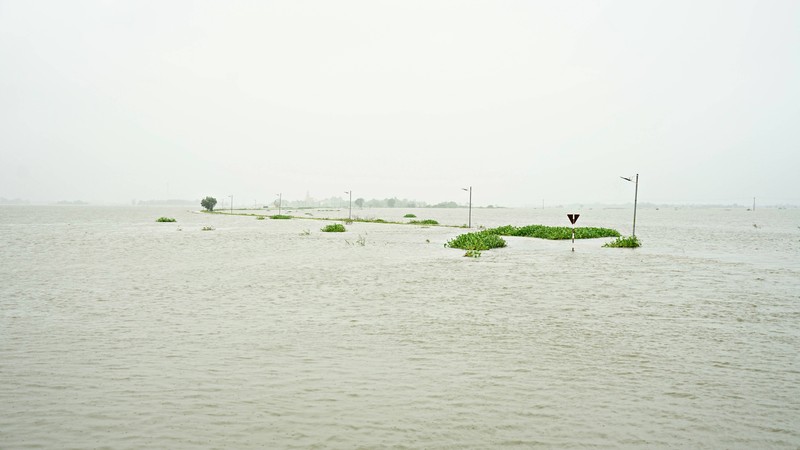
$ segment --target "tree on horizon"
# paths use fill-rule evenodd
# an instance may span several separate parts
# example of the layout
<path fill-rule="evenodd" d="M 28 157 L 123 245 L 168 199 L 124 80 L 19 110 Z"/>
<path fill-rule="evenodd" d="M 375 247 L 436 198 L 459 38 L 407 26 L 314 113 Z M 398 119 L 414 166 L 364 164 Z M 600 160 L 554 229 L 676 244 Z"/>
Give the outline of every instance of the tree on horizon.
<path fill-rule="evenodd" d="M 201 206 L 207 210 L 212 212 L 214 208 L 217 203 L 217 200 L 213 197 L 208 196 L 201 200 Z"/>

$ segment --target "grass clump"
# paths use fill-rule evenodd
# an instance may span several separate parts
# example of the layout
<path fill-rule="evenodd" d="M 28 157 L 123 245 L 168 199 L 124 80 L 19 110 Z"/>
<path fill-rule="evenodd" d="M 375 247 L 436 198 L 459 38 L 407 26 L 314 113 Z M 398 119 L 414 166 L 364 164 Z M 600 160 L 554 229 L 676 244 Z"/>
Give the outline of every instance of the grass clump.
<path fill-rule="evenodd" d="M 405 218 L 416 218 L 417 216 L 415 214 L 409 213 L 402 216 Z"/>
<path fill-rule="evenodd" d="M 345 232 L 346 230 L 343 224 L 331 224 L 327 225 L 321 229 L 321 231 L 326 232 Z"/>
<path fill-rule="evenodd" d="M 410 224 L 425 225 L 438 225 L 439 223 L 438 221 L 431 219 L 424 219 L 426 220 L 422 220 L 416 221 L 418 220 L 413 220 L 409 221 Z"/>
<path fill-rule="evenodd" d="M 176 219 L 168 217 L 158 217 L 160 218 L 156 219 L 156 222 L 176 222 Z"/>
<path fill-rule="evenodd" d="M 281 219 L 283 220 L 292 218 L 292 216 L 279 214 L 274 215 L 270 216 L 271 219 Z"/>
<path fill-rule="evenodd" d="M 635 236 L 628 237 L 617 237 L 614 241 L 604 244 L 603 247 L 616 248 L 636 248 L 641 246 L 641 241 Z"/>
<path fill-rule="evenodd" d="M 466 256 L 475 256 L 475 252 L 478 252 L 476 257 L 480 255 L 480 251 L 503 247 L 507 246 L 505 240 L 497 234 L 493 234 L 486 231 L 468 233 L 460 235 L 455 238 L 450 240 L 444 245 L 449 248 L 457 248 L 467 250 Z"/>
<path fill-rule="evenodd" d="M 265 220 L 265 216 L 259 216 L 261 215 L 257 216 L 256 215 L 256 220 Z"/>
<path fill-rule="evenodd" d="M 346 224 L 347 223 L 357 222 L 370 223 L 390 223 L 383 219 L 379 218 L 363 218 L 355 217 L 351 219 L 345 219 Z"/>
<path fill-rule="evenodd" d="M 531 225 L 519 227 L 509 225 L 485 230 L 489 233 L 504 236 L 532 237 L 537 238 L 555 240 L 563 240 L 572 238 L 572 228 L 568 227 L 556 227 L 540 225 Z M 577 227 L 575 230 L 575 239 L 588 239 L 608 237 L 619 237 L 620 233 L 615 230 L 607 228 L 589 227 Z"/>
<path fill-rule="evenodd" d="M 202 227 L 201 231 L 214 231 L 215 229 L 214 227 L 210 226 L 205 226 L 203 227 Z"/>
<path fill-rule="evenodd" d="M 352 242 L 346 240 L 345 242 L 349 245 L 356 245 L 364 247 L 366 244 L 366 237 L 363 236 L 359 234 L 358 239 L 356 239 L 354 243 L 350 243 Z"/>

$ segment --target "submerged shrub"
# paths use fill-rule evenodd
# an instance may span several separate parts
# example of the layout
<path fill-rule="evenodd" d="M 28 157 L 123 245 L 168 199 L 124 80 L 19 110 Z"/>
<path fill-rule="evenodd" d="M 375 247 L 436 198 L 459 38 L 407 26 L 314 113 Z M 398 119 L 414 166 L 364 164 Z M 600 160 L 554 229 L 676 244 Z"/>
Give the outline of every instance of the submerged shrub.
<path fill-rule="evenodd" d="M 603 247 L 616 248 L 636 248 L 641 246 L 640 240 L 635 236 L 628 237 L 617 237 L 614 241 L 604 244 Z"/>
<path fill-rule="evenodd" d="M 416 218 L 417 216 L 415 214 L 409 213 L 402 216 L 405 218 Z"/>
<path fill-rule="evenodd" d="M 322 228 L 321 231 L 326 232 L 345 232 L 346 230 L 343 224 L 331 224 Z"/>
<path fill-rule="evenodd" d="M 455 238 L 448 241 L 445 245 L 445 247 L 462 249 L 470 251 L 477 251 L 488 250 L 494 248 L 506 247 L 506 243 L 504 239 L 498 235 L 490 233 L 486 231 L 481 231 L 479 232 L 468 233 L 460 235 Z M 472 255 L 464 255 L 468 256 Z"/>
<path fill-rule="evenodd" d="M 345 242 L 349 245 L 353 245 L 353 246 L 357 245 L 362 247 L 366 245 L 366 237 L 359 234 L 358 239 L 354 240 L 356 241 L 352 243 L 349 241 L 345 240 Z"/>
<path fill-rule="evenodd" d="M 438 221 L 431 219 L 426 219 L 424 220 L 419 220 L 421 221 L 413 220 L 409 221 L 410 224 L 427 225 L 438 225 L 439 223 Z"/>
<path fill-rule="evenodd" d="M 385 220 L 380 218 L 363 218 L 355 217 L 351 219 L 345 219 L 345 223 L 350 224 L 354 222 L 373 223 L 390 223 Z"/>
<path fill-rule="evenodd" d="M 269 217 L 272 219 L 291 219 L 292 217 L 293 216 L 276 214 Z"/>
<path fill-rule="evenodd" d="M 256 216 L 256 219 L 259 220 L 265 220 L 265 217 L 263 216 Z"/>
<path fill-rule="evenodd" d="M 156 222 L 176 222 L 176 219 L 168 217 L 158 217 L 160 218 L 156 219 Z"/>

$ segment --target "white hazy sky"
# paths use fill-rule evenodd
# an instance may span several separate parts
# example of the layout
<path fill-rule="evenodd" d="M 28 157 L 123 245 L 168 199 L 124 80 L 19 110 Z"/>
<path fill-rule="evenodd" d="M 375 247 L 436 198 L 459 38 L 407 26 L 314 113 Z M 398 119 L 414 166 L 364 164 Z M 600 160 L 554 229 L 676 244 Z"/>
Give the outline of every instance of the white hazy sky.
<path fill-rule="evenodd" d="M 285 199 L 337 196 L 352 188 L 356 197 L 467 201 L 460 187 L 474 186 L 474 203 L 513 206 L 564 203 L 632 203 L 633 186 L 618 177 L 640 173 L 640 201 L 666 203 L 768 203 L 800 203 L 800 3 L 796 1 L 436 1 L 46 1 L 0 0 L 0 197 L 44 201 L 81 199 L 95 202 L 233 195 L 243 202 L 269 202 L 281 191 Z"/>

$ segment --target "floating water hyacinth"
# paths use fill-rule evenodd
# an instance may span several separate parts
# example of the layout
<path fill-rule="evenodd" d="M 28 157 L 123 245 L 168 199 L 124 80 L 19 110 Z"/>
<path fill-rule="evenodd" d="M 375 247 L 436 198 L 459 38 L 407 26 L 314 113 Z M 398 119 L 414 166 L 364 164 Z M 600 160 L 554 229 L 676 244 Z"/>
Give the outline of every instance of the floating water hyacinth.
<path fill-rule="evenodd" d="M 496 234 L 489 233 L 485 231 L 478 232 L 468 233 L 460 235 L 455 238 L 450 240 L 444 245 L 449 248 L 457 248 L 472 251 L 477 251 L 488 250 L 494 248 L 506 247 L 506 242 L 503 238 Z"/>
<path fill-rule="evenodd" d="M 558 227 L 539 225 L 531 225 L 520 227 L 508 225 L 485 230 L 490 233 L 505 236 L 532 237 L 537 238 L 555 240 L 562 240 L 571 239 L 572 235 L 572 228 L 568 227 Z M 608 237 L 619 237 L 620 233 L 615 230 L 607 228 L 589 227 L 575 227 L 575 239 L 590 239 Z"/>
<path fill-rule="evenodd" d="M 343 224 L 331 224 L 322 228 L 321 231 L 326 232 L 345 232 L 346 230 Z"/>
<path fill-rule="evenodd" d="M 636 248 L 641 246 L 641 241 L 635 236 L 628 237 L 617 237 L 614 241 L 604 244 L 603 247 L 616 248 Z"/>

